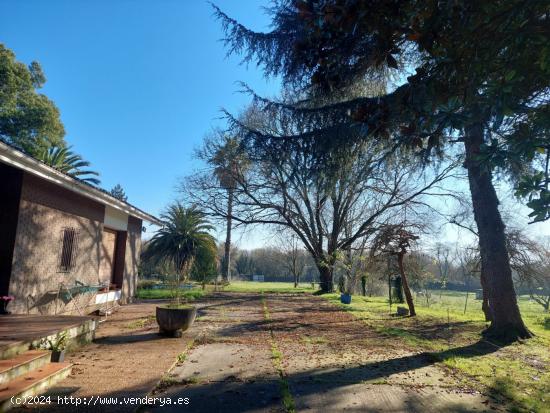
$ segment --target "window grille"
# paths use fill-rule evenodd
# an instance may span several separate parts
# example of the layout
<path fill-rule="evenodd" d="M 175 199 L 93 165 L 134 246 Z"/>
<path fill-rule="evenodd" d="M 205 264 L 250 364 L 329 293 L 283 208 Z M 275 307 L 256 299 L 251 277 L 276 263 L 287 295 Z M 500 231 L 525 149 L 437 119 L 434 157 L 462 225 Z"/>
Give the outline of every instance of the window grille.
<path fill-rule="evenodd" d="M 61 233 L 61 248 L 59 264 L 59 272 L 69 272 L 74 268 L 75 254 L 76 250 L 78 241 L 78 231 L 74 228 L 64 228 Z"/>

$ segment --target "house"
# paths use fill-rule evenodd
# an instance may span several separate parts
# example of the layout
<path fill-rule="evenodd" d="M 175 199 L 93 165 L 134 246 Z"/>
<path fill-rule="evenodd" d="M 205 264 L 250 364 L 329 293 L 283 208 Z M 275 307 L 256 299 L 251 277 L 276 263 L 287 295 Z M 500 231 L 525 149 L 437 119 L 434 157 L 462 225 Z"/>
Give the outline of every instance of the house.
<path fill-rule="evenodd" d="M 9 295 L 15 297 L 8 307 L 13 314 L 87 314 L 108 304 L 128 302 L 135 297 L 143 220 L 159 225 L 159 219 L 125 202 L 119 200 L 102 190 L 60 172 L 0 141 L 0 296 Z"/>

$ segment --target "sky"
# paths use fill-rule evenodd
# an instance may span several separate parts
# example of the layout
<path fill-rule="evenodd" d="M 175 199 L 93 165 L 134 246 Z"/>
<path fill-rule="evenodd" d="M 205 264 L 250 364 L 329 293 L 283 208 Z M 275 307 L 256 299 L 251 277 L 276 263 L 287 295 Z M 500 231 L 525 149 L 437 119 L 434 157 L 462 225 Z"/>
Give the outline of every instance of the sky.
<path fill-rule="evenodd" d="M 225 108 L 237 114 L 250 99 L 240 93 L 237 82 L 244 81 L 262 96 L 274 96 L 279 89 L 279 81 L 265 79 L 261 70 L 254 65 L 247 67 L 241 64 L 238 56 L 227 57 L 220 23 L 213 18 L 211 4 L 202 0 L 0 0 L 0 41 L 15 52 L 17 59 L 27 64 L 34 60 L 40 62 L 48 81 L 41 91 L 57 104 L 67 132 L 66 139 L 75 151 L 91 162 L 94 170 L 100 171 L 103 188 L 109 189 L 118 183 L 123 186 L 131 203 L 148 212 L 158 216 L 166 205 L 178 196 L 176 189 L 178 180 L 202 166 L 192 155 L 207 132 L 214 126 L 223 124 L 220 109 Z M 215 0 L 216 5 L 250 29 L 265 30 L 269 28 L 269 18 L 262 10 L 269 0 Z M 249 248 L 268 243 L 271 235 L 265 231 L 236 232 L 234 239 L 240 248 Z M 446 225 L 441 239 L 452 241 L 468 239 L 469 235 Z M 550 235 L 550 223 L 529 227 L 533 235 Z M 522 209 L 520 215 L 525 216 L 526 209 Z"/>
<path fill-rule="evenodd" d="M 226 57 L 221 26 L 212 15 L 213 10 L 208 2 L 201 0 L 0 0 L 0 41 L 16 53 L 16 59 L 27 64 L 34 60 L 41 64 L 48 81 L 42 90 L 58 107 L 67 132 L 66 139 L 75 151 L 91 162 L 93 169 L 100 172 L 101 186 L 109 190 L 119 182 L 127 193 L 129 202 L 157 216 L 166 205 L 177 196 L 175 188 L 179 179 L 201 166 L 192 155 L 209 129 L 223 122 L 220 111 L 222 107 L 236 114 L 250 99 L 239 92 L 238 81 L 244 81 L 261 94 L 271 96 L 277 93 L 279 83 L 275 80 L 267 81 L 259 68 L 242 66 L 238 57 Z M 266 30 L 270 21 L 261 8 L 267 3 L 263 0 L 216 0 L 216 5 L 254 30 Z"/>

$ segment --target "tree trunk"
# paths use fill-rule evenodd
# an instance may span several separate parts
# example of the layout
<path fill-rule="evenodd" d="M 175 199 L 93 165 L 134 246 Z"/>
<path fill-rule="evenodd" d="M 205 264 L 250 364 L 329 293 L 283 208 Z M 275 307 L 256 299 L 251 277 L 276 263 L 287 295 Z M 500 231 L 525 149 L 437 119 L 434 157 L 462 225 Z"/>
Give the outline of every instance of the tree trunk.
<path fill-rule="evenodd" d="M 326 266 L 327 265 L 321 265 L 317 268 L 319 269 L 320 279 L 320 288 L 323 293 L 329 293 L 333 292 L 333 277 L 332 270 L 331 268 Z"/>
<path fill-rule="evenodd" d="M 232 217 L 233 201 L 233 189 L 229 188 L 228 191 L 227 217 L 226 233 L 226 237 L 224 255 L 224 264 L 222 270 L 222 277 L 225 282 L 229 282 L 231 278 L 231 256 L 230 252 L 231 246 Z"/>
<path fill-rule="evenodd" d="M 403 285 L 403 291 L 405 294 L 405 300 L 407 300 L 407 304 L 409 307 L 409 312 L 412 318 L 416 315 L 416 311 L 414 309 L 414 303 L 412 297 L 411 291 L 409 287 L 409 282 L 405 273 L 405 269 L 403 266 L 403 259 L 406 255 L 401 253 L 397 255 L 397 263 L 399 266 L 399 272 L 401 275 L 401 281 Z"/>
<path fill-rule="evenodd" d="M 416 316 L 416 314 L 412 295 L 408 284 L 408 280 L 404 270 L 403 262 L 404 254 L 400 253 L 398 256 L 398 264 L 401 277 L 402 280 L 402 284 L 407 303 L 409 308 L 410 316 Z"/>
<path fill-rule="evenodd" d="M 491 311 L 489 303 L 489 292 L 488 294 L 489 287 L 486 274 L 483 267 L 483 263 L 481 263 L 480 281 L 482 288 L 482 310 L 485 317 L 485 321 L 492 321 L 492 316 Z"/>
<path fill-rule="evenodd" d="M 480 251 L 483 273 L 486 277 L 490 310 L 492 318 L 490 327 L 483 334 L 505 342 L 515 341 L 519 338 L 527 338 L 533 336 L 523 322 L 517 302 L 506 244 L 505 227 L 498 208 L 499 202 L 492 181 L 491 170 L 477 160 L 483 140 L 483 127 L 480 123 L 469 128 L 466 132 L 465 142 L 466 158 L 465 166 L 467 169 L 475 220 L 478 228 Z"/>

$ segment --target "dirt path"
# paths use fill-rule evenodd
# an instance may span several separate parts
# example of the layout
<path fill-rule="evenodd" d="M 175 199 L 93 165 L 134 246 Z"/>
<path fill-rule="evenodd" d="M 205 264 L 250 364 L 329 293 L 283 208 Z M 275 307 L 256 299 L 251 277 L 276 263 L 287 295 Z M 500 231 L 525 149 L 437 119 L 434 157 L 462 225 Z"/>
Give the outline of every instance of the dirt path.
<path fill-rule="evenodd" d="M 179 353 L 183 352 L 200 330 L 196 329 L 187 333 L 180 339 L 160 337 L 154 317 L 157 302 L 133 304 L 120 307 L 116 313 L 98 327 L 94 342 L 68 354 L 65 360 L 73 364 L 71 375 L 51 388 L 45 396 L 51 396 L 52 405 L 33 406 L 33 411 L 44 412 L 133 412 L 137 406 L 130 404 L 100 404 L 98 400 L 95 407 L 74 404 L 60 405 L 56 402 L 59 396 L 75 397 L 88 400 L 98 396 L 104 398 L 143 397 L 156 385 L 163 375 L 174 363 Z M 14 410 L 25 411 L 28 407 Z"/>
<path fill-rule="evenodd" d="M 458 379 L 449 371 L 435 365 L 430 357 L 407 350 L 398 339 L 381 336 L 351 315 L 341 311 L 318 297 L 289 295 L 257 295 L 224 293 L 211 298 L 202 309 L 198 325 L 206 322 L 209 326 L 183 363 L 171 371 L 171 385 L 155 395 L 173 400 L 188 397 L 191 404 L 184 406 L 168 406 L 144 409 L 153 412 L 172 412 L 185 410 L 193 412 L 277 412 L 282 411 L 333 412 L 438 412 L 495 411 L 500 407 L 492 405 L 483 395 L 461 386 Z"/>

